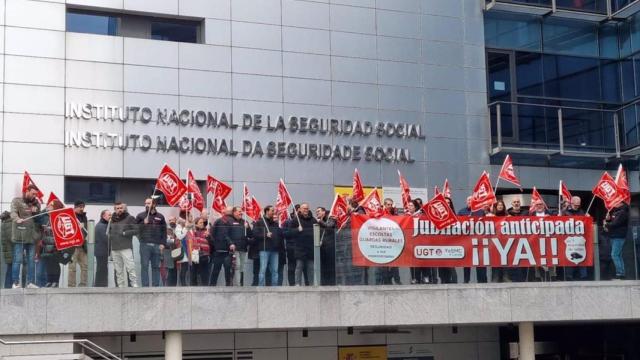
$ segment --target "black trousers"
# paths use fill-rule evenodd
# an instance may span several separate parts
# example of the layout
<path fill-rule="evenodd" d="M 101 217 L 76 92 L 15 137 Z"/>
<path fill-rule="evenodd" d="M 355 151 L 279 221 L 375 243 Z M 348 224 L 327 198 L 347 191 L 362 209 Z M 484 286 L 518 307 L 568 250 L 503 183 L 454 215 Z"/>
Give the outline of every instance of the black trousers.
<path fill-rule="evenodd" d="M 231 254 L 228 252 L 215 252 L 212 259 L 213 267 L 212 265 L 211 276 L 209 280 L 209 286 L 216 286 L 219 275 L 222 268 L 224 265 L 225 279 L 225 286 L 231 286 L 232 282 L 231 261 Z"/>
<path fill-rule="evenodd" d="M 479 283 L 487 283 L 487 268 L 485 267 L 478 267 L 474 269 L 476 269 L 476 275 L 478 284 Z M 470 283 L 471 268 L 466 267 L 462 270 L 464 270 L 464 283 Z"/>
<path fill-rule="evenodd" d="M 108 287 L 108 256 L 106 255 L 104 256 L 95 256 L 96 262 L 95 287 Z"/>
<path fill-rule="evenodd" d="M 294 247 L 288 247 L 286 251 L 288 279 L 288 282 L 289 286 L 295 286 L 295 273 L 296 263 L 295 252 L 293 248 Z"/>
<path fill-rule="evenodd" d="M 335 250 L 334 246 L 324 246 L 320 248 L 321 254 L 321 285 L 336 285 L 335 272 Z"/>

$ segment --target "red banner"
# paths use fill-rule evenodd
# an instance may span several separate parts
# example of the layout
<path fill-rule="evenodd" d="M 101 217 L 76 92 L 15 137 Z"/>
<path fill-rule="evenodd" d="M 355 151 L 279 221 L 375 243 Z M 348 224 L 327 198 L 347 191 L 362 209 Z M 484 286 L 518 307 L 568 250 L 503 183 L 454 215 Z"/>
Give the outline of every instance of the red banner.
<path fill-rule="evenodd" d="M 82 245 L 84 241 L 83 235 L 80 226 L 73 209 L 69 208 L 64 208 L 66 209 L 57 210 L 50 213 L 51 226 L 54 238 L 56 249 L 61 250 Z"/>
<path fill-rule="evenodd" d="M 592 219 L 587 216 L 565 216 L 543 217 L 528 216 L 518 217 L 459 217 L 459 222 L 445 229 L 439 230 L 425 217 L 395 216 L 385 216 L 377 219 L 362 215 L 352 215 L 352 232 L 353 264 L 357 266 L 437 267 L 474 267 L 478 266 L 509 267 L 559 266 L 572 267 L 593 265 L 593 246 Z"/>

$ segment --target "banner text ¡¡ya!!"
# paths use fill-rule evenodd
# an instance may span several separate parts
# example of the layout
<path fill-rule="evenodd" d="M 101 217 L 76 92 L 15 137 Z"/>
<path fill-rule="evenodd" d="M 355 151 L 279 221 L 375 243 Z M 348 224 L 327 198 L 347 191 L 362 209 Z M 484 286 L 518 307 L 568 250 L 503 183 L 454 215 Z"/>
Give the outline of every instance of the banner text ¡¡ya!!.
<path fill-rule="evenodd" d="M 533 216 L 513 217 L 459 217 L 459 222 L 439 231 L 426 217 L 387 216 L 377 219 L 362 215 L 352 215 L 352 226 L 353 264 L 359 266 L 439 267 L 466 267 L 483 266 L 506 267 L 559 266 L 569 267 L 593 265 L 593 231 L 592 218 L 585 216 L 560 216 L 538 217 Z"/>

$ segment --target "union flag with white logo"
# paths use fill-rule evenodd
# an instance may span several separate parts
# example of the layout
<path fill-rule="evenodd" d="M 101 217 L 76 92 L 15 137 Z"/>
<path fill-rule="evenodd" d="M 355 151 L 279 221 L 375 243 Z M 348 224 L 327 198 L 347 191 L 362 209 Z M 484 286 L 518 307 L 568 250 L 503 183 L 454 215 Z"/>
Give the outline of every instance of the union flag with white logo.
<path fill-rule="evenodd" d="M 443 229 L 458 222 L 457 216 L 450 206 L 442 193 L 439 193 L 427 203 L 423 205 L 422 212 L 426 215 L 429 220 L 438 230 Z"/>
<path fill-rule="evenodd" d="M 329 216 L 334 218 L 336 222 L 336 228 L 341 229 L 347 221 L 349 217 L 348 209 L 348 205 L 346 201 L 343 197 L 338 194 L 336 194 L 334 201 L 330 210 Z"/>
<path fill-rule="evenodd" d="M 531 196 L 531 200 L 529 212 L 532 213 L 536 211 L 535 206 L 540 203 L 543 204 L 545 209 L 547 209 L 548 208 L 542 197 L 538 191 L 537 190 L 535 186 L 534 185 Z"/>
<path fill-rule="evenodd" d="M 478 211 L 483 209 L 484 207 L 493 205 L 497 200 L 492 186 L 490 181 L 489 176 L 486 172 L 483 172 L 473 190 L 471 203 L 470 207 L 472 211 Z"/>
<path fill-rule="evenodd" d="M 84 238 L 79 224 L 73 209 L 71 208 L 66 208 L 64 209 L 56 210 L 49 213 L 52 231 L 53 233 L 55 245 L 57 250 L 63 250 L 72 247 L 81 246 L 84 242 Z"/>
<path fill-rule="evenodd" d="M 621 164 L 620 164 L 616 175 L 615 180 L 617 186 L 624 200 L 623 200 L 626 204 L 630 205 L 631 201 L 631 196 L 626 174 L 626 172 Z"/>
<path fill-rule="evenodd" d="M 365 197 L 362 181 L 359 174 L 357 167 L 354 172 L 353 178 L 352 191 L 352 200 L 358 202 L 362 201 Z"/>
<path fill-rule="evenodd" d="M 443 194 L 446 198 L 450 198 L 451 200 L 452 196 L 450 186 L 447 178 L 445 181 L 443 187 Z"/>
<path fill-rule="evenodd" d="M 365 199 L 362 200 L 359 205 L 365 210 L 366 214 L 372 217 L 378 218 L 384 215 L 384 211 L 380 197 L 378 193 L 377 188 L 374 188 Z"/>
<path fill-rule="evenodd" d="M 408 181 L 403 177 L 399 170 L 398 171 L 399 179 L 401 192 L 401 196 L 403 208 L 406 214 L 407 213 L 408 213 L 409 204 L 411 201 L 410 189 Z"/>
<path fill-rule="evenodd" d="M 182 197 L 187 191 L 187 185 L 181 181 L 179 177 L 170 166 L 165 164 L 158 177 L 156 184 L 156 189 L 161 191 L 164 195 L 167 202 L 170 206 L 175 206 L 180 201 Z"/>
<path fill-rule="evenodd" d="M 511 155 L 507 155 L 504 161 L 501 169 L 499 174 L 499 178 L 509 182 L 521 188 L 521 184 L 517 176 L 516 176 L 512 160 L 510 156 Z"/>
<path fill-rule="evenodd" d="M 624 201 L 624 196 L 620 192 L 618 187 L 614 179 L 605 171 L 602 176 L 592 191 L 594 195 L 600 198 L 604 201 L 605 207 L 610 210 L 618 205 L 619 203 Z"/>
<path fill-rule="evenodd" d="M 222 215 L 227 205 L 225 200 L 228 197 L 232 190 L 231 186 L 209 175 L 208 174 L 207 181 L 207 193 L 213 194 L 212 209 L 216 212 Z"/>

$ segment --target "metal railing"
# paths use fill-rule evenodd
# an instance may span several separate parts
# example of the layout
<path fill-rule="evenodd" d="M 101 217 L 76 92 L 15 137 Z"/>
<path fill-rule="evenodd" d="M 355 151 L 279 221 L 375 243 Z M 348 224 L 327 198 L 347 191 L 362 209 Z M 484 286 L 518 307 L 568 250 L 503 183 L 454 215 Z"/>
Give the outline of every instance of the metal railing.
<path fill-rule="evenodd" d="M 54 340 L 33 340 L 11 341 L 7 341 L 0 338 L 0 344 L 7 346 L 20 345 L 30 345 L 65 344 L 70 344 L 79 345 L 82 349 L 82 354 L 87 355 L 97 356 L 101 359 L 110 360 L 124 360 L 89 340 L 85 339 L 76 339 Z M 90 352 L 90 354 L 85 354 L 85 350 Z"/>
<path fill-rule="evenodd" d="M 536 1 L 526 0 L 485 0 L 485 9 L 490 10 L 494 9 L 499 10 L 532 13 L 540 15 L 553 15 L 567 17 L 572 17 L 586 20 L 599 21 L 616 18 L 625 18 L 637 12 L 640 7 L 640 0 L 595 0 L 588 4 L 576 5 L 572 3 L 561 0 L 540 0 Z"/>

